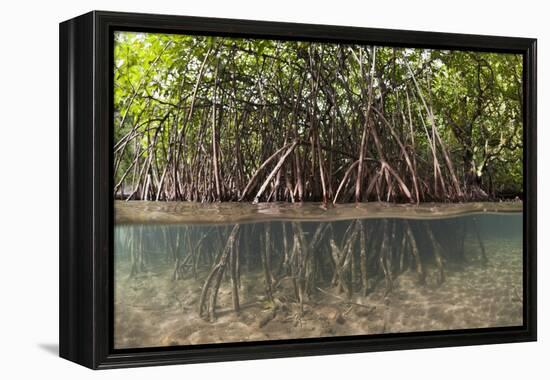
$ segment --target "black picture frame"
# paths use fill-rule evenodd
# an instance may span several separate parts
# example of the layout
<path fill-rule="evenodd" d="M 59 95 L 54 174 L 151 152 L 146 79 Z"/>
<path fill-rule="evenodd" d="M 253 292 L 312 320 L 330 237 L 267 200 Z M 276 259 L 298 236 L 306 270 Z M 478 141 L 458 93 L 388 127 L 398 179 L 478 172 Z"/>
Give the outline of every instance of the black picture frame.
<path fill-rule="evenodd" d="M 537 39 L 377 29 L 240 20 L 94 11 L 60 24 L 60 234 L 60 356 L 93 369 L 316 355 L 453 346 L 535 341 L 537 336 L 536 249 L 536 124 L 537 120 L 536 57 Z M 524 325 L 519 327 L 512 327 L 306 339 L 120 350 L 113 350 L 113 272 L 112 253 L 113 247 L 112 144 L 113 32 L 121 30 L 248 37 L 373 44 L 389 46 L 450 49 L 515 53 L 523 55 L 524 126 L 523 130 L 524 152 L 523 275 Z"/>

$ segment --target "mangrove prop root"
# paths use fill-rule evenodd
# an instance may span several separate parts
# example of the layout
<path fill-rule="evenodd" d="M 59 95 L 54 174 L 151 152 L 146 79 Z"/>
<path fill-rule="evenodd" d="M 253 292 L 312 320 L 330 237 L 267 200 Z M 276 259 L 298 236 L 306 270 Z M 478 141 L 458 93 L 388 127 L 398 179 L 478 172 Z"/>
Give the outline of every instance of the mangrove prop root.
<path fill-rule="evenodd" d="M 335 275 L 333 279 L 333 284 L 337 284 L 339 291 L 346 293 L 348 297 L 351 297 L 353 290 L 353 285 L 351 282 L 351 275 L 350 270 L 353 252 L 352 252 L 359 229 L 357 221 L 353 221 L 344 235 L 345 238 L 343 247 L 339 247 L 332 237 L 330 240 L 331 252 L 335 265 Z"/>
<path fill-rule="evenodd" d="M 216 317 L 215 314 L 215 309 L 217 296 L 221 281 L 237 234 L 239 230 L 240 225 L 236 224 L 231 231 L 224 248 L 217 261 L 214 265 L 206 279 L 201 292 L 199 307 L 199 315 L 203 318 L 209 317 L 210 321 L 214 321 Z M 237 287 L 232 289 L 238 291 Z"/>
<path fill-rule="evenodd" d="M 177 257 L 174 263 L 174 269 L 173 271 L 172 280 L 179 280 L 180 276 L 180 259 L 181 258 Z"/>
<path fill-rule="evenodd" d="M 235 266 L 235 277 L 237 288 L 237 290 L 241 288 L 241 277 L 240 250 L 240 240 L 238 237 L 235 241 L 235 245 L 234 250 L 235 250 L 234 254 Z"/>
<path fill-rule="evenodd" d="M 230 264 L 231 272 L 230 270 L 231 275 L 230 275 L 232 291 L 232 297 L 233 307 L 234 311 L 238 313 L 240 311 L 239 296 L 239 292 L 238 269 L 237 270 L 238 263 L 238 247 L 234 247 L 238 244 L 232 244 L 230 248 Z"/>
<path fill-rule="evenodd" d="M 306 263 L 305 258 L 307 254 L 303 251 L 307 248 L 304 242 L 304 236 L 303 231 L 299 223 L 293 223 L 293 227 L 295 236 L 294 242 L 296 255 L 295 256 L 296 264 L 295 262 L 296 269 L 292 275 L 296 280 L 296 285 L 300 309 L 300 316 L 304 310 L 305 292 L 304 267 Z"/>
<path fill-rule="evenodd" d="M 401 273 L 404 271 L 405 261 L 406 246 L 407 242 L 407 238 L 405 233 L 403 233 L 401 237 L 401 241 L 399 249 L 399 273 Z"/>
<path fill-rule="evenodd" d="M 442 285 L 445 280 L 444 262 L 443 258 L 441 254 L 443 251 L 440 244 L 435 237 L 431 228 L 426 221 L 424 224 L 429 238 L 431 242 L 436 265 L 438 269 L 438 276 L 437 281 L 438 285 Z"/>
<path fill-rule="evenodd" d="M 139 274 L 137 273 L 142 273 L 146 271 L 145 264 L 144 242 L 143 235 L 143 226 L 140 226 L 131 230 L 132 237 L 131 244 L 131 268 L 129 278 L 133 278 Z"/>
<path fill-rule="evenodd" d="M 362 220 L 358 220 L 358 225 L 360 236 L 360 264 L 361 280 L 363 292 L 363 296 L 366 296 L 368 291 L 368 277 L 367 268 L 366 245 L 366 234 L 364 225 Z"/>
<path fill-rule="evenodd" d="M 416 271 L 418 276 L 418 280 L 419 284 L 425 284 L 425 280 L 426 276 L 423 267 L 421 259 L 420 260 L 417 244 L 413 233 L 410 225 L 408 221 L 405 221 L 405 231 L 409 244 L 411 248 L 411 253 L 414 258 L 416 267 Z"/>
<path fill-rule="evenodd" d="M 268 300 L 272 302 L 273 300 L 272 278 L 270 261 L 271 241 L 271 233 L 269 224 L 266 224 L 265 228 L 264 245 L 264 249 L 261 249 L 261 255 L 262 265 L 264 272 L 265 291 Z"/>
<path fill-rule="evenodd" d="M 388 255 L 391 255 L 391 247 L 389 241 L 388 225 L 388 221 L 384 219 L 383 224 L 383 234 L 381 247 L 379 257 L 380 265 L 382 269 L 384 276 L 386 284 L 385 295 L 389 294 L 393 289 L 393 283 L 392 274 L 390 269 L 388 265 Z"/>
<path fill-rule="evenodd" d="M 488 259 L 486 255 L 486 252 L 484 244 L 479 231 L 479 225 L 476 218 L 474 216 L 473 221 L 473 225 L 475 233 L 476 239 L 478 243 L 480 249 L 481 259 L 483 264 L 487 264 L 488 263 Z"/>
<path fill-rule="evenodd" d="M 290 266 L 289 260 L 290 256 L 289 255 L 288 241 L 287 238 L 286 223 L 282 223 L 283 244 L 283 249 L 284 255 L 282 263 L 280 272 L 284 272 L 281 274 L 284 275 L 288 274 L 289 264 Z"/>

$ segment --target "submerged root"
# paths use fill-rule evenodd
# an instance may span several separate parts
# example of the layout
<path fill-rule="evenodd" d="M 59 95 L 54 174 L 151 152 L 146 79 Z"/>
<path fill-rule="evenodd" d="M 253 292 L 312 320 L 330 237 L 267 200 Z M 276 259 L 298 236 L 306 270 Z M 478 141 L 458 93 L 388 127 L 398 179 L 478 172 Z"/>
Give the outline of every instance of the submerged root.
<path fill-rule="evenodd" d="M 366 297 L 380 288 L 385 298 L 400 288 L 400 277 L 410 271 L 419 284 L 427 284 L 427 270 L 433 263 L 436 269 L 435 282 L 440 286 L 446 279 L 446 267 L 448 262 L 454 265 L 465 258 L 462 247 L 467 236 L 479 245 L 480 262 L 487 263 L 487 255 L 476 219 L 467 228 L 474 228 L 468 235 L 455 220 L 437 227 L 429 222 L 388 218 L 379 220 L 356 220 L 319 223 L 293 222 L 271 222 L 260 224 L 246 224 L 229 227 L 211 226 L 198 228 L 191 226 L 179 231 L 170 226 L 163 234 L 167 262 L 171 263 L 168 276 L 174 280 L 185 280 L 189 273 L 205 275 L 198 303 L 198 312 L 201 319 L 214 322 L 221 293 L 225 304 L 236 313 L 241 313 L 243 308 L 242 298 L 252 293 L 258 301 L 273 305 L 278 301 L 302 315 L 309 309 L 307 305 L 316 302 L 326 292 L 336 296 L 340 305 L 361 307 L 367 304 Z M 146 270 L 145 263 L 153 276 L 156 261 L 149 256 L 157 248 L 147 242 L 144 228 L 137 227 L 131 229 L 128 238 L 119 240 L 130 252 L 130 277 L 136 277 Z M 241 284 L 241 272 L 259 274 L 258 282 L 247 281 Z M 441 233 L 454 226 L 460 233 L 455 236 L 446 236 Z"/>
<path fill-rule="evenodd" d="M 368 290 L 368 278 L 367 267 L 366 244 L 366 235 L 362 220 L 358 221 L 358 226 L 360 234 L 360 263 L 361 281 L 363 292 L 362 291 L 363 296 L 367 296 Z"/>
<path fill-rule="evenodd" d="M 380 250 L 379 260 L 381 269 L 382 269 L 386 285 L 385 295 L 389 294 L 393 289 L 393 278 L 392 274 L 391 269 L 388 264 L 391 260 L 387 256 L 391 255 L 391 251 L 388 233 L 388 222 L 384 219 L 383 226 L 383 233 L 382 242 Z"/>
<path fill-rule="evenodd" d="M 434 258 L 435 258 L 435 262 L 438 269 L 437 285 L 441 285 L 445 281 L 444 260 L 442 256 L 442 248 L 440 244 L 436 239 L 431 228 L 428 223 L 425 222 L 424 225 L 429 238 L 432 245 Z"/>
<path fill-rule="evenodd" d="M 272 291 L 273 283 L 273 277 L 271 269 L 271 228 L 268 222 L 265 227 L 265 237 L 264 239 L 265 249 L 261 250 L 261 255 L 262 265 L 264 272 L 265 291 L 267 299 L 272 302 L 273 300 L 273 289 Z"/>
<path fill-rule="evenodd" d="M 131 268 L 129 278 L 134 278 L 140 273 L 146 272 L 145 263 L 145 257 L 143 239 L 143 226 L 140 226 L 136 229 L 132 229 L 131 231 L 129 244 L 131 245 Z"/>
<path fill-rule="evenodd" d="M 199 315 L 204 319 L 208 318 L 211 322 L 217 318 L 215 312 L 217 296 L 224 272 L 226 268 L 228 260 L 231 255 L 231 252 L 234 252 L 233 247 L 236 236 L 239 230 L 239 224 L 236 224 L 233 228 L 228 238 L 225 246 L 219 257 L 217 262 L 210 272 L 203 286 L 200 298 L 199 307 Z M 238 289 L 234 286 L 233 290 L 238 293 Z M 236 293 L 234 296 L 239 297 Z"/>
<path fill-rule="evenodd" d="M 420 259 L 417 244 L 413 233 L 410 225 L 408 221 L 405 221 L 405 231 L 407 238 L 409 244 L 411 248 L 410 252 L 414 258 L 418 280 L 419 284 L 425 284 L 426 278 L 422 263 Z"/>
<path fill-rule="evenodd" d="M 477 220 L 474 216 L 473 221 L 473 225 L 476 238 L 477 241 L 480 249 L 480 254 L 482 263 L 485 265 L 488 263 L 488 259 L 486 255 L 485 247 L 480 234 L 479 231 L 479 226 L 477 222 Z"/>
<path fill-rule="evenodd" d="M 333 279 L 333 285 L 337 286 L 340 292 L 346 293 L 348 298 L 351 298 L 353 291 L 353 284 L 351 272 L 351 266 L 353 255 L 352 251 L 355 244 L 360 224 L 355 221 L 350 224 L 347 230 L 345 236 L 347 235 L 343 242 L 343 246 L 340 248 L 332 238 L 330 240 L 331 252 L 335 267 L 335 271 Z"/>

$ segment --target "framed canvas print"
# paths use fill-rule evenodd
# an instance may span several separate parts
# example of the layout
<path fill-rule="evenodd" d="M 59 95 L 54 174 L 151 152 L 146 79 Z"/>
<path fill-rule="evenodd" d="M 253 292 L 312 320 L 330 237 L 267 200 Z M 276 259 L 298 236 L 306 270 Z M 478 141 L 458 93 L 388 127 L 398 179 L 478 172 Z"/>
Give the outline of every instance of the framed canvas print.
<path fill-rule="evenodd" d="M 92 368 L 104 368 L 527 341 L 536 340 L 536 40 L 532 39 L 109 12 L 92 12 L 60 24 L 60 356 Z"/>

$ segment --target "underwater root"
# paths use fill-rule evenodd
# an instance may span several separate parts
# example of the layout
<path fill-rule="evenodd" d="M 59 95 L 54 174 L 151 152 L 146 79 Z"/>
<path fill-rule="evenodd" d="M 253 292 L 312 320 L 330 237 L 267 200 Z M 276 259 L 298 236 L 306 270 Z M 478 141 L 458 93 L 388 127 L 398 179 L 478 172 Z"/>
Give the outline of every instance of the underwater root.
<path fill-rule="evenodd" d="M 233 248 L 235 238 L 239 230 L 240 225 L 236 224 L 233 228 L 227 240 L 227 242 L 216 263 L 210 272 L 203 287 L 200 298 L 199 307 L 199 315 L 206 320 L 208 318 L 212 323 L 216 318 L 215 310 L 217 297 L 222 278 L 226 268 L 229 258 L 235 251 Z"/>
<path fill-rule="evenodd" d="M 399 284 L 397 280 L 401 274 L 407 271 L 415 273 L 419 285 L 426 285 L 429 278 L 431 286 L 441 286 L 446 280 L 446 267 L 449 263 L 464 259 L 464 253 L 456 251 L 463 245 L 466 234 L 450 239 L 444 236 L 439 228 L 426 222 L 414 222 L 395 219 L 384 219 L 380 223 L 370 224 L 360 220 L 351 220 L 344 230 L 338 230 L 330 223 L 318 223 L 314 230 L 296 222 L 289 222 L 290 228 L 283 224 L 264 223 L 260 225 L 234 225 L 228 234 L 223 232 L 217 242 L 219 253 L 207 264 L 209 269 L 202 287 L 198 311 L 201 318 L 212 322 L 216 320 L 216 310 L 220 286 L 225 277 L 229 284 L 233 312 L 240 313 L 243 288 L 241 284 L 241 270 L 259 275 L 257 269 L 260 265 L 263 290 L 257 289 L 248 282 L 244 296 L 249 297 L 250 291 L 263 293 L 263 299 L 270 307 L 270 312 L 260 324 L 267 325 L 283 307 L 297 307 L 300 315 L 304 313 L 304 305 L 316 300 L 321 293 L 336 298 L 339 305 L 357 306 L 368 310 L 369 306 L 358 301 L 382 284 L 384 288 L 384 297 L 388 297 Z M 482 262 L 487 263 L 486 252 L 479 232 L 474 227 L 473 237 L 479 244 Z M 466 229 L 462 220 L 445 221 L 447 228 Z M 181 268 L 183 263 L 189 261 L 190 253 L 183 259 L 176 258 L 175 268 Z M 428 268 L 434 268 L 434 274 L 429 273 Z M 208 255 L 203 255 L 202 260 L 208 260 Z M 173 279 L 181 276 L 174 274 Z"/>

